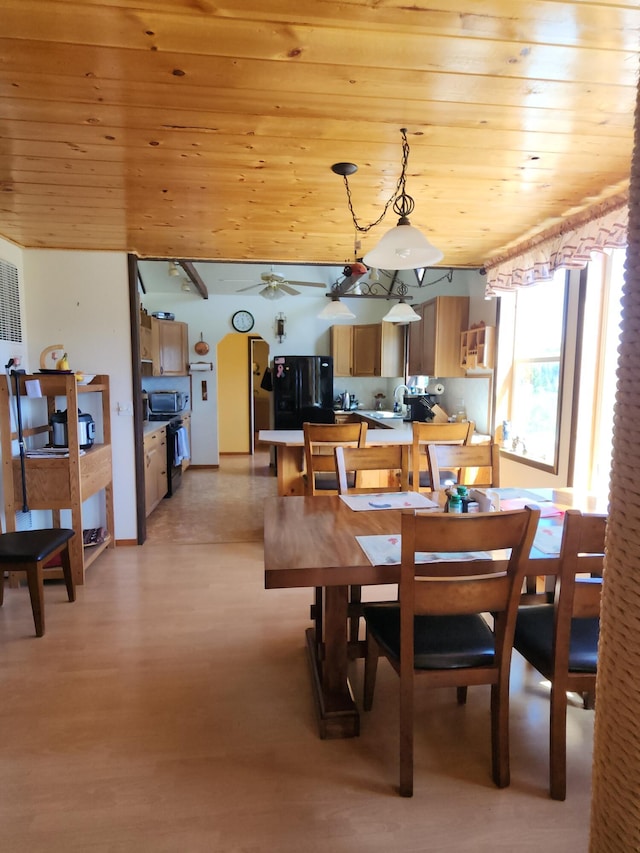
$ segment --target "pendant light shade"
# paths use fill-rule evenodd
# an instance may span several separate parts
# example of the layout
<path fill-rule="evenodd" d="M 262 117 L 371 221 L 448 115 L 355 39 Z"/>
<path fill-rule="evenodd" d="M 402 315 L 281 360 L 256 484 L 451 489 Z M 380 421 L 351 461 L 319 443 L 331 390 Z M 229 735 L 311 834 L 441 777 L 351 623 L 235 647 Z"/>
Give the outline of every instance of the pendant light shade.
<path fill-rule="evenodd" d="M 363 260 L 368 266 L 385 269 L 400 270 L 434 266 L 444 257 L 443 252 L 432 245 L 418 229 L 408 224 L 398 224 L 384 235 L 375 247 L 364 256 Z"/>
<path fill-rule="evenodd" d="M 342 176 L 345 186 L 348 205 L 356 232 L 368 232 L 371 228 L 380 223 L 390 207 L 399 217 L 396 227 L 387 232 L 373 249 L 363 256 L 363 261 L 369 268 L 393 270 L 417 269 L 434 266 L 444 258 L 443 252 L 431 244 L 427 238 L 416 228 L 411 225 L 409 218 L 415 207 L 415 201 L 406 191 L 406 182 L 409 152 L 406 128 L 402 128 L 402 158 L 401 173 L 392 196 L 388 199 L 378 219 L 368 224 L 364 224 L 358 221 L 352 203 L 348 177 L 358 171 L 355 164 L 342 162 L 334 164 L 331 168 L 334 173 Z"/>
<path fill-rule="evenodd" d="M 340 301 L 337 295 L 333 295 L 331 300 L 318 315 L 318 319 L 330 320 L 330 321 L 355 319 L 355 314 L 353 314 L 345 304 Z"/>
<path fill-rule="evenodd" d="M 399 325 L 403 325 L 420 320 L 420 317 L 410 305 L 401 300 L 400 302 L 394 305 L 382 319 L 385 322 L 393 323 Z"/>

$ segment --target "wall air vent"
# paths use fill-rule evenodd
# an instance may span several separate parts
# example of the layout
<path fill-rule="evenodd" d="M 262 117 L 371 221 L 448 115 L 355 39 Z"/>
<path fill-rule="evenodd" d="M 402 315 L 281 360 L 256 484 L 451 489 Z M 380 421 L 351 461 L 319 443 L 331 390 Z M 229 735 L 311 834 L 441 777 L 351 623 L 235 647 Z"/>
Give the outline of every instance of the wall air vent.
<path fill-rule="evenodd" d="M 17 267 L 6 261 L 0 260 L 0 341 L 19 343 L 23 342 L 20 306 L 18 274 Z"/>

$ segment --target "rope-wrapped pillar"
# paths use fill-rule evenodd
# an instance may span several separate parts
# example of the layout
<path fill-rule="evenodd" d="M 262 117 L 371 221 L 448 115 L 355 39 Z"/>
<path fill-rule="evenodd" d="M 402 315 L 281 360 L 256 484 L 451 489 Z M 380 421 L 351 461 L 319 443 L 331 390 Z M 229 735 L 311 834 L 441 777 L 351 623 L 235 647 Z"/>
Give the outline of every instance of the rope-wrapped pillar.
<path fill-rule="evenodd" d="M 623 853 L 640 850 L 640 87 L 635 116 L 635 138 L 629 202 L 629 232 L 623 301 L 621 345 L 619 349 L 610 494 L 610 508 L 601 619 L 595 724 L 590 852 L 595 853 Z"/>

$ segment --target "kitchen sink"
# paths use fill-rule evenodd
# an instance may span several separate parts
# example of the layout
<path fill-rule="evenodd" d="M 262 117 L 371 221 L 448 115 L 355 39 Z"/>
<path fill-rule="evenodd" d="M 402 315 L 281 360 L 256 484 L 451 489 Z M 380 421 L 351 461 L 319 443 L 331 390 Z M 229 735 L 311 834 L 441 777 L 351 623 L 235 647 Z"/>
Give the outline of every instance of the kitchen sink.
<path fill-rule="evenodd" d="M 404 415 L 392 411 L 378 410 L 366 411 L 360 410 L 359 414 L 378 419 L 402 419 Z"/>

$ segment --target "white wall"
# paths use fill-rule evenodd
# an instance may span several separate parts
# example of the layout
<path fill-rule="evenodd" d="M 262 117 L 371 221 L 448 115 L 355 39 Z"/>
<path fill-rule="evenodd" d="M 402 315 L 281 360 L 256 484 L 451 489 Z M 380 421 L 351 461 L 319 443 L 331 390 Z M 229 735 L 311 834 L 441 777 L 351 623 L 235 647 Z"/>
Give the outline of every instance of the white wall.
<path fill-rule="evenodd" d="M 136 539 L 136 514 L 133 419 L 132 414 L 118 415 L 117 403 L 132 406 L 132 383 L 127 258 L 125 254 L 102 252 L 72 252 L 28 249 L 23 251 L 23 265 L 25 285 L 25 307 L 28 332 L 28 361 L 30 371 L 38 371 L 41 350 L 61 342 L 68 353 L 71 368 L 89 373 L 107 373 L 110 377 L 111 415 L 115 520 L 115 539 Z M 83 399 L 83 410 L 89 410 L 89 402 Z"/>

